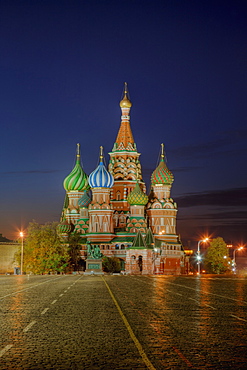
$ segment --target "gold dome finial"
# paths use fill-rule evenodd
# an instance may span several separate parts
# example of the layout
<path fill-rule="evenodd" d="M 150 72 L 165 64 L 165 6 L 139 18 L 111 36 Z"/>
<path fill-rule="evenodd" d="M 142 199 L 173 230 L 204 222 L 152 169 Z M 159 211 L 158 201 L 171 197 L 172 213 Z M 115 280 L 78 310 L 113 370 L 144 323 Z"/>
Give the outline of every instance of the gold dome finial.
<path fill-rule="evenodd" d="M 100 162 L 103 162 L 103 146 L 100 146 Z"/>
<path fill-rule="evenodd" d="M 164 151 L 164 145 L 162 142 L 161 147 L 161 160 L 164 160 L 165 156 Z"/>
<path fill-rule="evenodd" d="M 120 107 L 123 108 L 131 108 L 132 104 L 130 100 L 129 101 L 129 96 L 127 84 L 125 81 L 124 88 L 124 96 L 123 98 L 120 102 Z"/>
<path fill-rule="evenodd" d="M 77 160 L 80 160 L 80 145 L 81 144 L 77 143 Z"/>

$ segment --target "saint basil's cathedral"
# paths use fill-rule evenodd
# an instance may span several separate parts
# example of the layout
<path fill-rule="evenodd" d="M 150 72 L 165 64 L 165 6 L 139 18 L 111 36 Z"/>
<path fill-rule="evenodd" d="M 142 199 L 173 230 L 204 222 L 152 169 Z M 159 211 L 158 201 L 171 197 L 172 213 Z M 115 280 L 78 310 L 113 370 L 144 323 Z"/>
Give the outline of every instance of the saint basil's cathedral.
<path fill-rule="evenodd" d="M 109 164 L 107 170 L 104 160 L 103 147 L 100 147 L 99 165 L 88 177 L 83 170 L 80 157 L 80 145 L 77 144 L 76 163 L 72 171 L 65 179 L 63 184 L 66 192 L 59 228 L 61 235 L 66 239 L 69 234 L 75 232 L 80 233 L 82 238 L 81 253 L 83 260 L 87 259 L 88 243 L 98 249 L 105 257 L 118 257 L 121 262 L 122 271 L 128 274 L 179 274 L 183 272 L 184 256 L 183 248 L 176 231 L 176 225 L 177 205 L 170 196 L 170 192 L 174 179 L 173 175 L 166 165 L 163 143 L 161 146 L 161 153 L 158 166 L 153 172 L 151 178 L 151 189 L 150 194 L 146 195 L 146 187 L 142 177 L 142 171 L 136 144 L 133 137 L 130 122 L 130 110 L 132 106 L 128 93 L 127 84 L 125 84 L 123 99 L 119 102 L 122 113 L 120 127 L 112 150 L 109 154 Z"/>

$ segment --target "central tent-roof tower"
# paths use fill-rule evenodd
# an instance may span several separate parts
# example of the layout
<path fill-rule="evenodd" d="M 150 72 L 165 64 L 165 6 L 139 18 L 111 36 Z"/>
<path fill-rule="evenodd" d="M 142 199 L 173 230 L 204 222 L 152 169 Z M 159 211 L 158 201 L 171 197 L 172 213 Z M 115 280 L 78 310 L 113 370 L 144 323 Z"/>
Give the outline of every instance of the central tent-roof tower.
<path fill-rule="evenodd" d="M 114 185 L 112 191 L 111 200 L 115 214 L 114 218 L 115 222 L 115 228 L 121 228 L 126 226 L 126 218 L 129 214 L 130 208 L 127 198 L 130 193 L 135 187 L 137 180 L 139 183 L 141 189 L 145 191 L 145 185 L 142 179 L 141 166 L 139 159 L 140 154 L 137 151 L 130 124 L 130 110 L 132 106 L 129 95 L 127 83 L 125 83 L 123 97 L 120 103 L 121 113 L 122 111 L 120 127 L 111 153 L 110 151 L 109 172 L 114 176 Z"/>

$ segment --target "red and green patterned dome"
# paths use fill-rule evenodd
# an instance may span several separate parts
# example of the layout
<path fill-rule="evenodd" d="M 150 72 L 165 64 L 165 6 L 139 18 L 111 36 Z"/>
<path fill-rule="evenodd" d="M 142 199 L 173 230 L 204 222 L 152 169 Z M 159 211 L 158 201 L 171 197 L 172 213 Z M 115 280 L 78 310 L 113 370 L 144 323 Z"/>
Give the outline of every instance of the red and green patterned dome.
<path fill-rule="evenodd" d="M 80 199 L 78 200 L 78 204 L 80 208 L 87 208 L 89 205 L 91 201 L 91 199 L 85 190 L 84 193 Z"/>
<path fill-rule="evenodd" d="M 151 177 L 151 184 L 154 185 L 172 185 L 173 181 L 174 181 L 174 177 L 172 173 L 167 167 L 165 163 L 163 158 L 162 158 L 158 166 L 153 173 Z"/>
<path fill-rule="evenodd" d="M 165 162 L 164 145 L 165 144 L 161 144 L 161 153 L 160 162 L 157 168 L 156 168 L 152 174 L 151 179 L 151 184 L 154 185 L 172 185 L 173 181 L 174 181 L 174 177 L 172 173 L 168 168 Z"/>
<path fill-rule="evenodd" d="M 140 187 L 138 182 L 137 182 L 135 187 L 132 192 L 128 195 L 127 200 L 130 205 L 141 205 L 145 206 L 147 204 L 148 200 L 148 196 L 145 194 L 143 192 Z"/>
<path fill-rule="evenodd" d="M 87 190 L 89 187 L 88 182 L 88 178 L 86 174 L 83 170 L 81 165 L 80 156 L 80 146 L 81 145 L 77 144 L 77 157 L 75 166 L 72 171 L 65 179 L 63 184 L 66 191 L 80 191 Z"/>

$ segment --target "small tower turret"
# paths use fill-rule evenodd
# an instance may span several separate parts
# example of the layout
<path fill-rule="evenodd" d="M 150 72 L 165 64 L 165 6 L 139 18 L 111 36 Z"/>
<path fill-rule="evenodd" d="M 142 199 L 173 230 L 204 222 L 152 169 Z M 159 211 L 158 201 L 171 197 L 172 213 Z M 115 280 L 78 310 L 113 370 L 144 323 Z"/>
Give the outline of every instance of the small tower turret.
<path fill-rule="evenodd" d="M 148 195 L 144 194 L 140 187 L 138 181 L 133 191 L 128 195 L 127 200 L 130 205 L 130 215 L 127 222 L 127 226 L 126 229 L 128 232 L 135 233 L 139 230 L 144 233 L 145 233 L 147 228 L 147 224 L 144 213 L 144 208 L 148 201 Z"/>
<path fill-rule="evenodd" d="M 63 184 L 67 194 L 68 200 L 68 204 L 66 210 L 64 210 L 64 215 L 66 219 L 74 224 L 80 217 L 80 212 L 78 202 L 82 195 L 84 190 L 87 190 L 89 187 L 88 182 L 88 178 L 82 167 L 81 162 L 80 148 L 80 144 L 77 144 L 76 163 L 73 169 L 69 175 L 65 179 Z"/>
<path fill-rule="evenodd" d="M 113 212 L 112 208 L 110 204 L 110 192 L 114 182 L 113 176 L 108 172 L 103 162 L 104 157 L 103 154 L 103 148 L 101 145 L 100 150 L 100 162 L 96 169 L 89 175 L 89 183 L 91 187 L 92 195 L 92 200 L 89 206 L 89 231 L 88 238 L 91 242 L 95 242 L 100 241 L 106 242 L 110 241 L 113 237 L 113 219 L 112 221 Z"/>
<path fill-rule="evenodd" d="M 166 239 L 177 240 L 176 229 L 176 221 L 177 207 L 172 198 L 170 198 L 170 192 L 172 184 L 174 180 L 173 174 L 168 168 L 165 162 L 164 144 L 161 144 L 161 150 L 160 161 L 158 166 L 152 174 L 151 179 L 151 192 L 149 197 L 149 201 L 147 205 L 147 214 L 149 221 L 149 225 L 152 231 L 156 238 L 162 239 L 166 234 Z"/>

